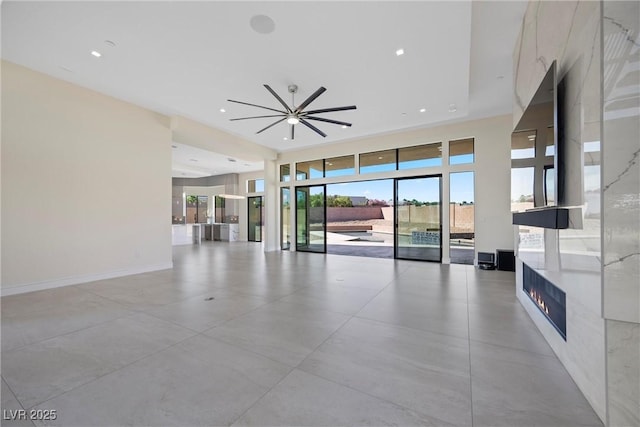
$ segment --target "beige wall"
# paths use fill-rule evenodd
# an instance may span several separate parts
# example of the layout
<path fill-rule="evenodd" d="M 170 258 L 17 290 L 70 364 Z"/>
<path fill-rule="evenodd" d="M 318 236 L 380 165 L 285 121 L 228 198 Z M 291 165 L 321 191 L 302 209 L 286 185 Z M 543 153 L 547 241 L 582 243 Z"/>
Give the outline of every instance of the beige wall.
<path fill-rule="evenodd" d="M 2 294 L 7 294 L 171 267 L 171 134 L 166 117 L 155 113 L 7 62 L 2 63 Z"/>

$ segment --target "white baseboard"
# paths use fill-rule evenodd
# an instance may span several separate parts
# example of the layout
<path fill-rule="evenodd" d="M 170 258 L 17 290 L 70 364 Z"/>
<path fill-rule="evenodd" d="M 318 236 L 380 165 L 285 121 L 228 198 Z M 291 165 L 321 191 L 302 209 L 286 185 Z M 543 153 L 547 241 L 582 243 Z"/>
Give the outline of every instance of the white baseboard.
<path fill-rule="evenodd" d="M 0 297 L 19 294 L 67 286 L 90 282 L 94 281 L 114 278 L 173 268 L 173 262 L 165 264 L 160 264 L 107 272 L 85 275 L 75 276 L 56 279 L 7 287 L 0 290 Z"/>

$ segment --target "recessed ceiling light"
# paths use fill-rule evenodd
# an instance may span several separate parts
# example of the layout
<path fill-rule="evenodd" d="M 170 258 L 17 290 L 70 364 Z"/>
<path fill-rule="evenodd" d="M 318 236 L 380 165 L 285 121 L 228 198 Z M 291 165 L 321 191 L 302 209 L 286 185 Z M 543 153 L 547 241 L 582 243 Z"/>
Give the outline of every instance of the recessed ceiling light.
<path fill-rule="evenodd" d="M 287 137 L 283 137 L 283 141 L 284 139 L 285 141 L 289 139 Z"/>
<path fill-rule="evenodd" d="M 402 112 L 401 114 L 402 116 L 406 116 L 408 114 L 406 112 Z"/>
<path fill-rule="evenodd" d="M 91 50 L 91 55 L 93 55 L 93 56 L 98 58 L 102 56 L 100 52 L 93 50 L 92 52 Z"/>
<path fill-rule="evenodd" d="M 237 160 L 232 158 L 228 158 L 226 159 L 230 162 L 237 162 Z"/>
<path fill-rule="evenodd" d="M 70 69 L 66 67 L 62 66 L 60 66 L 60 70 L 61 69 L 67 72 L 72 73 L 73 73 L 73 70 Z"/>
<path fill-rule="evenodd" d="M 422 113 L 426 112 L 426 108 L 421 108 L 419 111 Z"/>
<path fill-rule="evenodd" d="M 107 46 L 112 47 L 112 48 L 116 46 L 116 45 L 113 41 L 109 40 L 105 40 L 104 42 Z"/>
<path fill-rule="evenodd" d="M 220 111 L 221 113 L 225 113 L 227 111 L 223 108 L 221 108 Z"/>
<path fill-rule="evenodd" d="M 384 157 L 380 156 L 379 155 L 378 160 L 382 160 L 383 158 Z"/>
<path fill-rule="evenodd" d="M 396 51 L 396 55 L 399 56 L 403 55 L 405 52 L 403 51 L 405 50 L 401 48 L 397 50 Z"/>
<path fill-rule="evenodd" d="M 448 111 L 451 113 L 456 112 L 457 110 L 457 108 L 455 104 L 450 104 Z"/>
<path fill-rule="evenodd" d="M 172 145 L 172 148 L 176 149 L 177 147 L 178 149 L 177 145 Z"/>
<path fill-rule="evenodd" d="M 333 164 L 334 163 L 328 162 L 327 165 L 332 166 Z"/>
<path fill-rule="evenodd" d="M 504 76 L 502 75 L 500 75 L 496 77 L 498 80 L 504 79 Z"/>
<path fill-rule="evenodd" d="M 345 129 L 349 126 L 346 125 L 342 125 L 342 128 Z"/>
<path fill-rule="evenodd" d="M 194 162 L 198 162 L 198 160 L 196 159 L 191 158 L 190 160 L 189 158 L 189 161 Z"/>
<path fill-rule="evenodd" d="M 537 135 L 529 135 L 528 138 L 530 140 L 535 140 L 536 136 Z"/>

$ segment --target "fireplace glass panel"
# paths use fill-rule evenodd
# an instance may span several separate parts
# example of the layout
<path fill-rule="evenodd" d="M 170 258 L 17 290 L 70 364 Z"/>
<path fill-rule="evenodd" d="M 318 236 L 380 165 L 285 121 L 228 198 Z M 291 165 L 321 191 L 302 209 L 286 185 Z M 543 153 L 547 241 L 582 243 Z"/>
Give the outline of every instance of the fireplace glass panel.
<path fill-rule="evenodd" d="M 523 290 L 542 313 L 566 341 L 566 293 L 524 263 L 523 265 Z"/>

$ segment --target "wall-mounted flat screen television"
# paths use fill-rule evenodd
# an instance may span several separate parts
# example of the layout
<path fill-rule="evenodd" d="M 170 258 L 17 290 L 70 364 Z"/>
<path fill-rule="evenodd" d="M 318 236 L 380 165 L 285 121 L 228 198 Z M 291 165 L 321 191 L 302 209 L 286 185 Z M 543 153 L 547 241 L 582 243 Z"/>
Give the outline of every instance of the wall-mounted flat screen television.
<path fill-rule="evenodd" d="M 535 207 L 553 206 L 558 204 L 559 186 L 558 173 L 558 121 L 556 69 L 555 60 L 549 68 L 512 134 L 512 148 L 511 152 L 512 166 L 512 201 L 520 202 L 518 206 L 524 210 Z"/>

